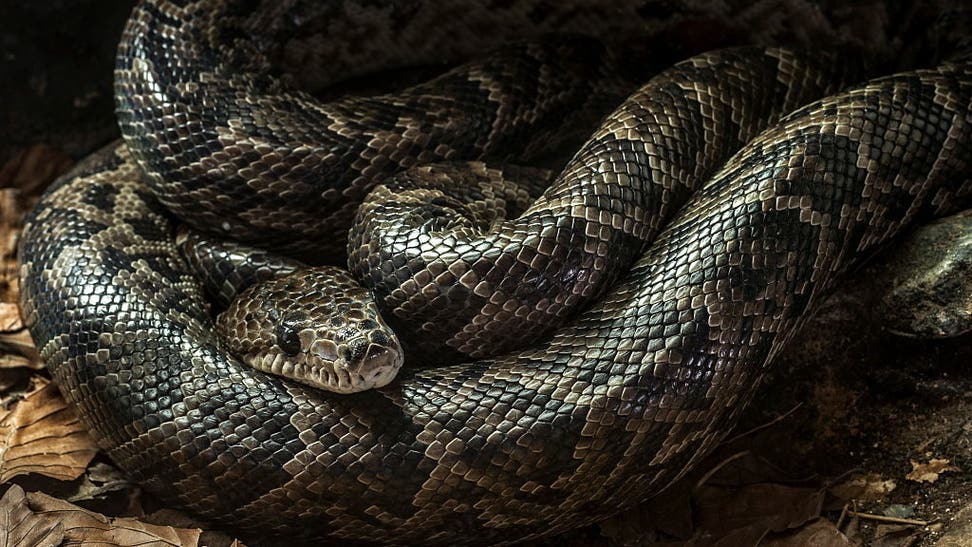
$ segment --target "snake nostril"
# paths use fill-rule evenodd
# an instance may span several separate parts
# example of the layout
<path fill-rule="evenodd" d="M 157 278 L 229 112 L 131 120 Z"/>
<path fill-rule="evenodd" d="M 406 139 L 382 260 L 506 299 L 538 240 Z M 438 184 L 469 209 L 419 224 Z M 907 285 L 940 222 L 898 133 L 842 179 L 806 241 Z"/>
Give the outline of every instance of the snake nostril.
<path fill-rule="evenodd" d="M 365 360 L 372 363 L 379 359 L 385 357 L 390 351 L 385 347 L 373 344 L 369 344 L 368 348 L 366 353 Z"/>

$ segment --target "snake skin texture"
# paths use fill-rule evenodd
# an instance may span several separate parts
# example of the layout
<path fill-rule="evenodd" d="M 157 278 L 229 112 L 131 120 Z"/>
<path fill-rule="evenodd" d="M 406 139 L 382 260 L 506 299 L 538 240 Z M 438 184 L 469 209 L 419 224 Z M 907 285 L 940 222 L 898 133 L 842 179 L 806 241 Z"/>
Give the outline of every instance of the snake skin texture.
<path fill-rule="evenodd" d="M 219 239 L 188 229 L 184 225 L 179 227 L 176 238 L 176 243 L 194 275 L 201 283 L 215 313 L 226 310 L 237 295 L 253 285 L 288 275 L 309 266 L 300 261 L 274 252 L 228 240 Z"/>
<path fill-rule="evenodd" d="M 368 190 L 388 175 L 418 163 L 485 157 L 496 151 L 520 150 L 512 159 L 528 160 L 541 152 L 531 143 L 555 144 L 561 132 L 557 120 L 586 111 L 596 120 L 630 87 L 614 76 L 613 61 L 599 42 L 582 36 L 551 37 L 543 42 L 511 46 L 402 92 L 374 97 L 348 97 L 324 104 L 300 92 L 290 92 L 252 65 L 261 57 L 249 41 L 227 39 L 246 28 L 233 11 L 237 5 L 202 1 L 177 9 L 166 3 L 145 2 L 132 13 L 120 44 L 115 82 L 119 123 L 128 149 L 146 172 L 151 189 L 168 208 L 193 227 L 242 242 L 257 242 L 281 252 L 297 252 L 314 264 L 344 253 L 352 215 Z M 237 61 L 247 53 L 248 63 Z"/>
<path fill-rule="evenodd" d="M 687 198 L 733 154 L 781 115 L 840 88 L 851 69 L 826 55 L 798 55 L 780 49 L 738 48 L 697 55 L 656 76 L 613 111 L 567 165 L 545 193 L 520 214 L 512 210 L 491 216 L 469 214 L 466 195 L 474 184 L 440 167 L 434 173 L 409 171 L 378 186 L 361 205 L 349 238 L 349 264 L 352 272 L 369 287 L 396 331 L 401 332 L 410 351 L 428 360 L 445 364 L 465 358 L 481 358 L 522 347 L 542 338 L 598 298 L 628 268 Z"/>
<path fill-rule="evenodd" d="M 263 174 L 289 162 L 277 150 L 251 146 L 256 138 L 233 132 L 233 116 L 255 120 L 243 126 L 271 128 L 297 111 L 324 111 L 300 94 L 293 110 L 262 118 L 257 114 L 287 109 L 276 83 L 261 76 L 264 59 L 301 55 L 237 43 L 239 32 L 204 34 L 256 77 L 221 75 L 231 86 L 223 106 L 261 103 L 277 110 L 219 110 L 214 102 L 196 111 L 180 100 L 217 85 L 198 65 L 220 65 L 201 43 L 146 50 L 176 36 L 171 30 L 190 20 L 201 29 L 262 29 L 267 37 L 297 18 L 296 2 L 281 2 L 264 18 L 212 11 L 223 2 L 150 1 L 135 9 L 121 48 L 119 118 L 127 139 L 88 158 L 50 188 L 27 220 L 20 244 L 22 309 L 42 356 L 61 390 L 109 457 L 144 487 L 208 520 L 266 541 L 482 544 L 511 542 L 559 533 L 597 520 L 657 493 L 701 459 L 727 433 L 752 396 L 764 370 L 838 276 L 918 221 L 969 206 L 972 195 L 972 68 L 968 60 L 876 79 L 799 108 L 755 136 L 692 193 L 648 245 L 602 296 L 543 340 L 506 355 L 438 368 L 407 368 L 386 388 L 353 395 L 328 394 L 244 367 L 220 343 L 201 284 L 176 246 L 176 226 L 170 208 L 193 202 L 255 212 L 260 185 L 226 198 L 201 183 L 218 172 Z M 455 10 L 459 28 L 478 13 L 502 28 L 503 8 L 525 15 L 497 33 L 497 41 L 518 33 L 517 21 L 551 31 L 551 21 L 530 21 L 527 2 L 482 2 L 479 10 Z M 364 3 L 344 18 L 390 9 L 389 21 L 422 20 L 427 3 Z M 408 25 L 383 25 L 378 43 L 391 33 L 408 43 Z M 626 25 L 646 27 L 643 14 L 613 12 Z M 217 215 L 179 211 L 179 217 L 202 226 Z M 248 218 L 214 232 L 244 232 L 258 221 Z M 429 44 L 456 43 L 455 34 L 431 32 Z M 632 152 L 612 155 L 610 165 L 622 169 Z M 460 84 L 461 66 L 438 82 Z M 577 30 L 566 13 L 555 7 L 567 30 Z M 394 63 L 395 52 L 362 65 Z M 169 66 L 176 77 L 165 82 L 158 66 Z M 325 14 L 344 3 L 319 2 Z M 537 76 L 525 75 L 527 87 L 537 89 Z M 335 139 L 320 126 L 305 130 Z M 458 159 L 448 153 L 418 159 Z M 363 197 L 367 183 L 347 194 Z M 161 106 L 139 103 L 162 96 Z M 352 148 L 364 158 L 373 148 Z"/>

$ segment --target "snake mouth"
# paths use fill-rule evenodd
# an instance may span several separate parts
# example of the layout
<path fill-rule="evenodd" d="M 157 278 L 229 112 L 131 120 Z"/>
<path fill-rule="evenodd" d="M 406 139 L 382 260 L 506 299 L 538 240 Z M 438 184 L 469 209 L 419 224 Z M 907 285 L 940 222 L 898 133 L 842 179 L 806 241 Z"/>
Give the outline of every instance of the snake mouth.
<path fill-rule="evenodd" d="M 303 378 L 294 378 L 312 386 L 338 393 L 354 393 L 385 386 L 395 378 L 404 361 L 403 354 L 399 349 L 375 344 L 370 344 L 363 357 L 350 360 L 343 358 L 329 360 L 316 357 L 308 359 L 310 374 Z"/>
<path fill-rule="evenodd" d="M 279 352 L 270 352 L 251 355 L 246 360 L 253 368 L 299 382 L 312 387 L 336 393 L 346 394 L 359 392 L 388 385 L 396 376 L 404 361 L 404 354 L 397 344 L 382 345 L 370 343 L 361 357 L 351 360 L 325 352 L 303 352 L 296 357 L 291 357 Z"/>
<path fill-rule="evenodd" d="M 404 354 L 399 345 L 388 345 L 370 344 L 367 351 L 358 368 L 357 374 L 363 384 L 367 384 L 366 389 L 383 387 L 388 384 L 394 379 L 404 363 Z"/>

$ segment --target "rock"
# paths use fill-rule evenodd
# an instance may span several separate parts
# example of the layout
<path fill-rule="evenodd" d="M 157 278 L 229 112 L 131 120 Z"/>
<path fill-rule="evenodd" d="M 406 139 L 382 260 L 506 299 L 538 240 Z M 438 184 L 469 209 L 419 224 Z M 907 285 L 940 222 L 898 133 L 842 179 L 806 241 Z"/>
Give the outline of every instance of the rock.
<path fill-rule="evenodd" d="M 948 531 L 934 543 L 934 547 L 967 547 L 972 544 L 972 503 L 961 509 L 951 520 L 947 528 Z"/>
<path fill-rule="evenodd" d="M 921 227 L 880 258 L 880 265 L 875 285 L 888 288 L 879 299 L 877 310 L 884 327 L 895 334 L 919 338 L 944 338 L 957 336 L 972 330 L 972 209 Z"/>
<path fill-rule="evenodd" d="M 915 513 L 915 509 L 914 505 L 895 504 L 891 504 L 881 512 L 886 516 L 906 519 L 914 517 Z"/>

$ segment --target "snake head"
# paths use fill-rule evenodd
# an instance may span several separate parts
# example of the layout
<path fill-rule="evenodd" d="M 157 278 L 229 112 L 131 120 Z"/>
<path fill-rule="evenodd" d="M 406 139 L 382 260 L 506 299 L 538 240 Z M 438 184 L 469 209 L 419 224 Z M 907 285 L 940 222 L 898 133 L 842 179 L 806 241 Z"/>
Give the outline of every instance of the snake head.
<path fill-rule="evenodd" d="M 387 385 L 396 375 L 404 360 L 404 354 L 395 335 L 382 319 L 370 292 L 356 283 L 345 271 L 334 267 L 319 267 L 307 269 L 253 286 L 241 293 L 217 319 L 217 333 L 232 353 L 252 367 L 325 390 L 340 393 L 352 393 Z"/>

